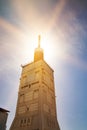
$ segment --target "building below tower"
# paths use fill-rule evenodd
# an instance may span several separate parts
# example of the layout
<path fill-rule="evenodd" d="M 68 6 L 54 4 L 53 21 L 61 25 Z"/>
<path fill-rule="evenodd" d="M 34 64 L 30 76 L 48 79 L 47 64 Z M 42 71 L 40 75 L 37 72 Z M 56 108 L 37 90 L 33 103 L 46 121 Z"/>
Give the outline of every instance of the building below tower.
<path fill-rule="evenodd" d="M 8 114 L 9 111 L 5 109 L 1 108 L 0 109 L 0 130 L 6 130 L 6 125 Z"/>

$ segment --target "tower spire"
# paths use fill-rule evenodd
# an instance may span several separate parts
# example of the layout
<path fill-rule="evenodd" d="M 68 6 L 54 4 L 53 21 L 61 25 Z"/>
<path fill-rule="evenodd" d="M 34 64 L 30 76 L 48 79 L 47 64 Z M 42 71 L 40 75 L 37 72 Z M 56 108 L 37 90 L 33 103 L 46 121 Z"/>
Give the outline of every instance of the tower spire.
<path fill-rule="evenodd" d="M 38 48 L 40 48 L 40 45 L 41 37 L 42 36 L 38 35 Z"/>
<path fill-rule="evenodd" d="M 35 62 L 40 60 L 44 60 L 44 56 L 43 49 L 40 47 L 40 43 L 41 37 L 42 36 L 38 35 L 38 46 L 35 50 L 34 55 L 34 60 Z"/>

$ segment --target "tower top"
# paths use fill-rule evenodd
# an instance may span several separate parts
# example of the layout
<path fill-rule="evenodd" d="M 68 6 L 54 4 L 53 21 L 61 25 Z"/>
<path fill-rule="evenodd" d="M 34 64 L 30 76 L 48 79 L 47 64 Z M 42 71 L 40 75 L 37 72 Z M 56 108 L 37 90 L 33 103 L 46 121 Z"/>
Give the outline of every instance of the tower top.
<path fill-rule="evenodd" d="M 45 59 L 42 57 L 44 57 L 43 50 L 40 46 L 41 38 L 40 34 L 39 36 L 38 34 L 38 48 L 35 49 L 34 56 L 34 62 L 41 60 Z"/>
<path fill-rule="evenodd" d="M 40 48 L 40 45 L 41 37 L 42 36 L 38 35 L 38 48 Z"/>

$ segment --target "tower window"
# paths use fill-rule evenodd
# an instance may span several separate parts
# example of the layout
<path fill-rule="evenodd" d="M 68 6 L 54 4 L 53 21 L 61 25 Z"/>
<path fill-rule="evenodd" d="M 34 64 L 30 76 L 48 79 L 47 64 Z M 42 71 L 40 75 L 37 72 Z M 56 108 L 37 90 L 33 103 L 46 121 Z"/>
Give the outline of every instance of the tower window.
<path fill-rule="evenodd" d="M 23 126 L 23 119 L 21 119 L 20 124 L 20 126 Z"/>
<path fill-rule="evenodd" d="M 30 119 L 29 117 L 27 122 L 30 123 Z"/>
<path fill-rule="evenodd" d="M 29 107 L 27 107 L 27 111 L 29 111 Z"/>
<path fill-rule="evenodd" d="M 29 89 L 31 87 L 30 83 L 29 85 Z"/>
<path fill-rule="evenodd" d="M 24 123 L 26 123 L 26 119 L 24 119 Z"/>
<path fill-rule="evenodd" d="M 51 112 L 49 107 L 49 114 Z"/>
<path fill-rule="evenodd" d="M 30 118 L 28 118 L 27 123 L 30 123 L 31 122 Z"/>
<path fill-rule="evenodd" d="M 31 125 L 31 118 L 24 118 L 26 119 L 21 119 L 20 123 L 20 127 L 21 126 Z"/>
<path fill-rule="evenodd" d="M 38 98 L 39 90 L 37 89 L 35 90 L 34 91 L 34 99 L 37 98 Z"/>
<path fill-rule="evenodd" d="M 28 118 L 27 121 L 27 125 L 30 125 L 31 123 L 31 118 Z"/>
<path fill-rule="evenodd" d="M 23 122 L 23 120 L 21 120 L 21 125 Z"/>

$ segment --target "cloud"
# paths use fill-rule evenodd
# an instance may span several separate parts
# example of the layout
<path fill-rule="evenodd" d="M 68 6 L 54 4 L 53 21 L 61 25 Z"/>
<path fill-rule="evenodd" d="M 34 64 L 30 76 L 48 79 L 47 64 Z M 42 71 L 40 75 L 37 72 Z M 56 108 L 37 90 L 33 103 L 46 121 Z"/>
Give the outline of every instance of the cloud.
<path fill-rule="evenodd" d="M 1 17 L 0 18 L 0 28 L 4 28 L 7 32 L 12 34 L 16 37 L 25 37 L 24 32 L 23 34 L 22 30 L 18 29 L 19 28 L 14 25 L 11 24 L 13 23 L 10 23 L 6 20 Z M 15 36 L 15 34 L 16 34 L 16 35 Z"/>
<path fill-rule="evenodd" d="M 56 44 L 57 44 L 56 48 L 60 46 L 61 44 L 62 49 L 60 49 L 64 52 L 63 57 L 59 57 L 62 58 L 64 61 L 64 59 L 70 63 L 82 69 L 87 70 L 87 59 L 86 61 L 87 57 L 86 55 L 87 51 L 86 52 L 87 48 L 86 41 L 87 40 L 86 36 L 87 32 L 86 29 L 87 31 L 87 25 L 82 24 L 79 20 L 75 12 L 73 12 L 69 10 L 63 9 L 60 15 L 61 15 L 60 19 L 58 19 L 58 23 L 57 21 L 55 27 L 53 31 L 54 31 L 54 34 L 56 41 L 55 45 Z M 57 59 L 58 55 L 56 57 Z M 58 54 L 59 53 L 55 53 L 57 54 Z M 57 49 L 55 50 L 57 51 Z M 84 58 L 85 56 L 85 60 Z"/>
<path fill-rule="evenodd" d="M 16 0 L 14 3 L 14 1 L 12 2 L 11 3 L 13 7 L 13 8 L 18 16 L 20 17 L 20 21 L 25 29 L 27 30 L 27 27 L 31 28 L 31 30 L 39 32 L 50 32 L 50 31 L 53 27 L 54 26 L 56 21 L 61 13 L 61 12 L 65 5 L 66 1 L 67 0 L 49 1 L 51 0 L 41 1 L 37 0 L 37 2 L 33 0 L 33 1 Z"/>
<path fill-rule="evenodd" d="M 14 68 L 15 65 L 16 67 L 16 64 L 20 64 L 24 61 L 23 60 L 24 55 L 26 60 L 26 56 L 28 61 L 28 57 L 30 59 L 32 58 L 27 56 L 32 54 L 31 53 L 30 51 L 29 53 L 29 49 L 28 49 L 31 43 L 32 43 L 31 40 L 28 44 L 28 39 L 29 41 L 31 35 L 30 33 L 29 38 L 27 37 L 28 33 L 27 36 L 25 32 L 24 32 L 19 28 L 14 25 L 15 24 L 10 23 L 6 20 L 0 17 L 0 60 L 2 61 L 1 64 L 2 67 L 0 68 L 0 72 L 4 70 L 3 69 L 11 67 Z M 31 46 L 31 50 L 35 48 L 33 48 L 33 43 Z M 10 67 L 5 67 L 8 66 Z M 20 58 L 17 58 L 18 57 Z"/>

